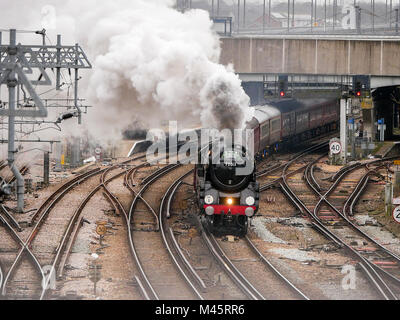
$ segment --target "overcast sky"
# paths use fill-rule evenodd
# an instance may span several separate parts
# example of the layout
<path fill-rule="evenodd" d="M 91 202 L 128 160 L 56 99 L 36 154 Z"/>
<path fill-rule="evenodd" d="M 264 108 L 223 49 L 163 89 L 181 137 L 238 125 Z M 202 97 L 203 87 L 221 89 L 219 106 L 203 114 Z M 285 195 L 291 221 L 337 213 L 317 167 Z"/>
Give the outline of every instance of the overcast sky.
<path fill-rule="evenodd" d="M 246 0 L 246 2 L 251 3 L 263 3 L 264 0 Z M 295 0 L 295 3 L 307 3 L 311 2 L 311 0 Z M 342 1 L 346 3 L 354 3 L 354 0 L 338 0 L 338 3 L 342 2 Z M 370 0 L 357 0 L 357 3 L 369 3 L 372 1 Z M 287 0 L 272 0 L 272 3 L 286 2 L 287 4 Z M 387 1 L 385 0 L 375 0 L 375 3 L 384 3 Z M 323 4 L 325 0 L 313 0 L 315 1 L 319 4 Z M 333 0 L 327 0 L 327 4 L 333 2 Z M 392 0 L 394 4 L 395 3 L 399 1 L 398 0 Z M 236 0 L 228 0 L 227 2 L 231 1 L 236 2 L 238 1 Z M 213 0 L 207 0 L 210 2 Z M 214 0 L 215 3 L 218 0 Z M 241 0 L 242 3 L 245 0 Z M 267 4 L 269 0 L 266 0 Z M 388 0 L 389 4 L 390 0 Z"/>

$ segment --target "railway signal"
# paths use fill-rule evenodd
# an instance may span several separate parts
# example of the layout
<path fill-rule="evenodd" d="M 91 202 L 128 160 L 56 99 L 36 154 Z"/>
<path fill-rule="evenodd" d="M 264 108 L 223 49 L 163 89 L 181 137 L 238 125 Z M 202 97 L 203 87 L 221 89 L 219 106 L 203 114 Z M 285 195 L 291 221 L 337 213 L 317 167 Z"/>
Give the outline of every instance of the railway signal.
<path fill-rule="evenodd" d="M 359 97 L 361 96 L 361 92 L 362 86 L 361 82 L 357 80 L 354 86 L 354 91 L 356 96 Z"/>
<path fill-rule="evenodd" d="M 283 98 L 285 97 L 288 90 L 288 76 L 286 75 L 280 75 L 279 77 L 278 84 L 279 95 L 282 99 Z"/>
<path fill-rule="evenodd" d="M 359 98 L 370 97 L 370 78 L 369 76 L 359 75 L 355 75 L 357 76 L 353 76 L 353 88 L 352 93 L 355 97 Z"/>

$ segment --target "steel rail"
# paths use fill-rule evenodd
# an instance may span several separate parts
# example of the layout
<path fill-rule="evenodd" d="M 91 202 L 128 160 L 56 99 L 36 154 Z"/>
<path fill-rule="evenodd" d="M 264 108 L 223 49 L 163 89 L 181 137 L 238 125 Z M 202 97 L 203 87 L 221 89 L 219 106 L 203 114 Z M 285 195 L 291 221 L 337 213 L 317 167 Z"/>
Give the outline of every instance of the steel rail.
<path fill-rule="evenodd" d="M 33 225 L 38 217 L 42 211 L 44 211 L 55 198 L 69 186 L 74 184 L 76 183 L 87 176 L 88 176 L 100 170 L 99 168 L 95 168 L 76 177 L 68 181 L 62 185 L 54 192 L 48 197 L 46 199 L 31 218 L 30 226 L 34 226 Z"/>
<path fill-rule="evenodd" d="M 169 165 L 165 167 L 158 170 L 151 175 L 151 179 L 145 179 L 146 183 L 142 188 L 136 195 L 130 207 L 129 212 L 126 216 L 126 220 L 128 229 L 128 237 L 131 249 L 135 259 L 136 264 L 140 272 L 141 276 L 144 281 L 145 285 L 151 293 L 153 299 L 159 300 L 159 297 L 149 280 L 145 272 L 137 252 L 133 240 L 133 236 L 131 226 L 132 221 L 134 212 L 139 198 L 143 199 L 142 195 L 146 191 L 148 187 L 161 177 L 180 166 L 181 165 Z M 158 217 L 156 214 L 157 227 L 157 231 L 159 231 L 159 222 Z"/>
<path fill-rule="evenodd" d="M 337 215 L 344 219 L 351 228 L 360 234 L 379 247 L 394 258 L 399 262 L 398 257 L 394 256 L 394 254 L 382 246 L 373 239 L 368 235 L 361 230 L 354 224 L 341 212 L 333 205 L 327 199 L 330 194 L 337 186 L 346 175 L 352 171 L 362 168 L 365 165 L 368 169 L 368 165 L 381 162 L 382 161 L 386 161 L 386 159 L 381 159 L 368 163 L 364 165 L 360 164 L 354 164 L 347 167 L 343 170 L 334 183 L 324 195 L 322 195 L 314 188 L 309 184 L 312 190 L 320 197 L 320 201 L 314 210 L 315 219 L 319 219 L 317 214 L 323 200 Z M 395 277 L 380 267 L 372 263 L 369 259 L 365 259 L 364 257 L 345 242 L 346 241 L 341 240 L 342 243 L 355 255 L 364 262 L 381 284 L 387 289 L 388 295 L 397 300 L 397 298 L 393 292 L 382 278 L 378 275 L 376 271 L 380 272 L 380 273 L 394 281 L 400 284 L 400 280 Z M 371 278 L 372 282 L 375 284 L 378 282 Z M 366 276 L 372 276 L 369 272 Z M 383 289 L 378 288 L 379 292 Z"/>
<path fill-rule="evenodd" d="M 18 222 L 9 212 L 2 203 L 0 206 L 0 209 L 8 219 L 11 224 L 19 231 L 17 232 L 22 232 L 22 229 Z M 1 285 L 0 287 L 1 289 Z"/>
<path fill-rule="evenodd" d="M 58 194 L 45 210 L 34 227 L 26 242 L 24 242 L 24 246 L 20 250 L 17 256 L 7 274 L 4 281 L 3 285 L 2 294 L 5 295 L 6 293 L 6 286 L 9 280 L 16 271 L 16 267 L 20 262 L 24 250 L 29 248 L 38 233 L 41 226 L 44 222 L 47 216 L 55 204 L 67 193 L 73 188 L 80 183 L 102 172 L 98 170 L 88 175 L 86 175 L 72 184 L 68 184 L 66 188 Z M 42 280 L 45 281 L 45 278 Z"/>
<path fill-rule="evenodd" d="M 130 208 L 128 216 L 129 218 L 129 225 L 132 221 L 132 217 L 137 205 L 139 199 L 144 200 L 142 196 L 147 189 L 152 184 L 158 179 L 165 175 L 169 172 L 176 169 L 176 168 L 180 166 L 180 164 L 170 164 L 172 165 L 168 165 L 165 167 L 160 169 L 153 173 L 147 178 L 144 179 L 142 183 L 144 183 L 143 187 L 141 188 L 139 192 L 137 192 L 131 205 Z M 160 225 L 158 216 L 152 208 L 151 211 L 156 221 L 156 231 L 159 231 L 159 227 Z M 146 204 L 150 209 L 151 207 L 147 204 Z"/>
<path fill-rule="evenodd" d="M 283 173 L 280 179 L 277 179 L 273 182 L 260 188 L 260 191 L 262 191 L 269 187 L 278 183 L 282 180 L 283 184 L 280 184 L 281 188 L 288 197 L 300 210 L 303 215 L 304 211 L 312 218 L 314 227 L 325 236 L 331 240 L 333 240 L 337 245 L 344 246 L 342 245 L 348 246 L 343 241 L 334 234 L 327 230 L 318 217 L 314 215 L 314 212 L 309 211 L 305 205 L 294 193 L 288 185 L 286 179 L 290 175 L 285 172 L 289 169 L 288 168 L 294 161 L 310 152 L 305 152 L 296 157 L 287 163 L 284 168 Z M 391 290 L 376 272 L 375 267 L 377 266 L 370 266 L 368 262 L 357 252 L 353 248 L 349 247 L 350 252 L 352 253 L 364 262 L 371 270 L 375 275 L 379 282 L 380 281 L 387 291 L 388 295 L 386 295 L 381 287 L 377 287 L 378 291 L 383 295 L 385 299 L 389 299 L 389 295 L 392 299 L 398 299 Z M 356 163 L 342 169 L 336 174 L 331 178 L 336 180 L 335 182 L 328 191 L 335 188 L 338 177 L 343 177 L 345 173 L 349 170 L 353 170 L 360 165 Z M 312 184 L 310 186 L 314 191 L 319 192 Z M 370 273 L 368 273 L 370 280 L 376 282 L 372 277 Z M 369 163 L 371 164 L 380 161 L 378 160 Z M 317 209 L 320 205 L 320 202 L 316 207 Z M 321 199 L 319 202 L 323 201 L 321 195 Z M 305 169 L 309 168 L 310 164 Z M 382 269 L 386 274 L 387 272 Z M 304 210 L 300 209 L 303 208 Z"/>
<path fill-rule="evenodd" d="M 256 175 L 257 178 L 261 177 L 276 171 L 285 167 L 286 164 L 277 164 L 273 166 L 264 170 L 257 172 Z M 312 151 L 316 148 L 319 149 L 319 146 L 322 144 L 318 144 L 309 147 L 302 151 L 294 155 L 289 161 L 291 161 L 299 156 L 304 154 L 305 152 L 308 153 Z M 326 142 L 321 143 L 324 144 L 326 144 Z"/>
<path fill-rule="evenodd" d="M 361 196 L 362 192 L 359 192 L 354 198 L 349 208 L 349 212 L 350 216 L 354 216 L 353 209 L 355 205 L 358 201 L 360 196 Z M 365 180 L 361 186 L 360 189 L 361 191 L 365 189 L 370 179 L 370 175 L 366 176 Z"/>
<path fill-rule="evenodd" d="M 174 195 L 179 187 L 182 185 L 183 181 L 179 181 L 175 186 L 173 190 L 172 191 L 172 197 L 171 195 L 168 199 L 166 211 L 166 217 L 169 219 L 171 216 L 170 207 L 171 209 L 171 203 Z"/>
<path fill-rule="evenodd" d="M 266 300 L 263 296 L 245 277 L 236 267 L 228 257 L 222 249 L 213 235 L 209 233 L 207 229 L 200 224 L 203 229 L 201 233 L 204 241 L 206 245 L 217 261 L 230 278 L 247 297 L 252 300 Z"/>
<path fill-rule="evenodd" d="M 258 172 L 256 172 L 256 177 L 258 178 L 267 175 L 280 169 L 285 165 L 283 165 L 278 163 L 270 167 Z"/>
<path fill-rule="evenodd" d="M 109 171 L 114 170 L 118 168 L 122 165 L 135 161 L 144 157 L 145 156 L 139 156 L 139 157 L 131 159 L 115 165 L 109 168 L 98 171 L 102 173 L 100 180 L 100 184 L 90 192 L 88 196 L 83 200 L 75 211 L 72 217 L 70 218 L 68 226 L 63 236 L 61 241 L 58 246 L 56 252 L 57 252 L 50 270 L 50 275 L 48 276 L 42 291 L 41 297 L 40 298 L 41 300 L 45 298 L 47 293 L 49 282 L 54 271 L 58 267 L 58 278 L 62 277 L 65 264 L 67 260 L 71 250 L 73 244 L 76 238 L 78 230 L 83 218 L 81 216 L 82 212 L 86 205 L 95 194 L 107 183 L 117 178 L 125 173 L 124 171 L 115 175 L 106 181 L 104 181 L 106 175 Z"/>
<path fill-rule="evenodd" d="M 32 254 L 29 248 L 38 233 L 41 226 L 44 222 L 52 208 L 71 190 L 81 183 L 94 176 L 101 173 L 106 169 L 100 170 L 98 167 L 85 173 L 69 181 L 63 185 L 59 187 L 56 191 L 47 198 L 41 206 L 36 212 L 31 221 L 31 225 L 34 224 L 36 219 L 43 210 L 45 212 L 40 216 L 38 222 L 34 226 L 27 240 L 23 242 L 24 246 L 20 250 L 17 256 L 7 274 L 3 282 L 2 290 L 2 294 L 6 296 L 6 286 L 11 277 L 13 276 L 16 271 L 16 267 L 20 262 L 22 258 L 22 255 L 26 249 L 35 259 L 37 261 L 36 257 Z M 42 270 L 42 281 L 46 281 Z M 137 159 L 136 158 L 123 162 L 126 163 Z M 119 164 L 115 166 L 117 168 Z"/>
<path fill-rule="evenodd" d="M 133 218 L 133 214 L 135 210 L 138 200 L 140 199 L 144 200 L 142 194 L 146 191 L 148 187 L 161 177 L 165 175 L 169 172 L 180 166 L 181 165 L 170 165 L 165 167 L 158 170 L 151 175 L 151 179 L 145 179 L 146 183 L 139 192 L 137 192 L 133 200 L 128 213 L 122 207 L 121 209 L 124 213 L 128 231 L 128 239 L 132 254 L 134 258 L 135 263 L 139 271 L 141 279 L 141 288 L 144 289 L 143 294 L 145 298 L 149 298 L 151 300 L 158 300 L 160 299 L 147 276 L 140 259 L 133 240 L 133 236 L 131 227 L 131 223 Z M 156 214 L 157 228 L 157 232 L 159 229 L 159 224 L 158 217 Z M 126 186 L 129 188 L 129 182 Z M 131 191 L 133 192 L 133 188 Z M 124 180 L 127 181 L 127 179 Z"/>
<path fill-rule="evenodd" d="M 343 208 L 343 217 L 350 226 L 364 237 L 366 238 L 386 254 L 388 255 L 397 262 L 398 267 L 400 267 L 400 257 L 392 251 L 390 250 L 356 226 L 348 217 L 345 212 L 347 211 L 346 206 L 348 206 L 348 202 L 347 200 Z M 355 190 L 349 198 L 353 196 L 349 209 L 351 216 L 353 211 L 353 207 L 357 202 L 359 198 L 364 191 L 366 187 L 369 180 L 370 175 L 374 173 L 377 168 L 369 171 L 365 174 L 358 185 L 360 186 L 358 190 Z M 400 279 L 395 276 L 372 262 L 370 262 L 371 265 L 380 272 L 380 273 L 391 281 L 394 281 L 399 288 L 400 286 Z"/>
<path fill-rule="evenodd" d="M 128 215 L 126 211 L 121 203 L 112 193 L 107 187 L 107 182 L 103 181 L 103 187 L 106 196 L 109 200 L 114 209 L 122 214 L 125 219 L 128 231 L 128 240 L 133 258 L 136 265 L 139 270 L 140 275 L 143 280 L 143 282 L 139 279 L 141 278 L 136 275 L 134 276 L 142 295 L 144 299 L 149 300 L 154 299 L 159 300 L 158 296 L 152 286 L 143 268 L 131 236 L 129 236 L 130 232 L 130 225 L 128 219 Z M 133 172 L 141 167 L 146 166 L 144 164 L 137 167 L 135 167 L 125 173 L 124 182 L 125 180 L 125 185 L 130 191 L 134 192 L 129 183 L 127 177 L 131 176 Z M 148 292 L 152 293 L 149 296 Z M 144 281 L 145 285 L 143 285 Z"/>
<path fill-rule="evenodd" d="M 313 182 L 315 186 L 318 191 L 321 191 L 322 189 L 320 185 L 317 181 L 314 174 L 314 171 L 316 163 L 314 163 L 311 167 L 310 171 L 310 175 Z"/>
<path fill-rule="evenodd" d="M 353 217 L 353 207 L 355 204 L 356 200 L 361 196 L 362 192 L 365 188 L 369 180 L 370 175 L 375 174 L 375 170 L 372 170 L 367 167 L 368 171 L 364 174 L 357 184 L 355 188 L 351 194 L 346 201 L 344 205 L 342 210 L 343 214 L 347 217 L 348 216 L 347 212 L 349 211 L 349 215 Z"/>
<path fill-rule="evenodd" d="M 328 146 L 328 142 L 323 142 L 308 148 L 301 153 L 300 153 L 296 155 L 290 160 L 285 164 L 283 165 L 282 166 L 285 171 L 285 176 L 288 177 L 297 173 L 303 170 L 307 165 L 301 167 L 289 173 L 286 173 L 287 167 L 293 163 L 298 159 L 312 152 L 323 148 Z M 274 186 L 278 185 L 282 182 L 283 178 L 283 173 L 280 178 L 278 178 L 271 182 L 263 185 L 260 188 L 260 192 L 262 192 Z"/>
<path fill-rule="evenodd" d="M 145 300 L 151 300 L 148 294 L 147 293 L 147 292 L 140 279 L 136 274 L 134 277 L 136 282 L 138 285 L 140 289 Z"/>
<path fill-rule="evenodd" d="M 145 272 L 133 241 L 133 237 L 131 228 L 131 224 L 133 216 L 133 213 L 137 205 L 138 199 L 142 200 L 152 213 L 156 220 L 156 231 L 159 231 L 160 226 L 158 216 L 155 211 L 143 197 L 143 194 L 151 184 L 164 175 L 180 166 L 179 164 L 171 164 L 154 172 L 142 181 L 143 186 L 139 192 L 135 192 L 130 182 L 132 175 L 138 168 L 137 166 L 126 173 L 124 180 L 124 184 L 134 196 L 134 198 L 132 202 L 128 214 L 121 204 L 107 188 L 104 184 L 104 189 L 108 197 L 116 210 L 123 212 L 126 221 L 128 232 L 128 239 L 131 251 L 136 265 L 139 271 L 141 279 L 136 276 L 138 285 L 142 292 L 143 297 L 148 300 L 159 300 L 159 297 L 149 280 Z M 147 164 L 143 164 L 142 166 L 149 165 Z"/>
<path fill-rule="evenodd" d="M 306 179 L 308 184 L 311 188 L 320 198 L 320 202 L 324 202 L 339 216 L 346 221 L 347 224 L 351 226 L 351 228 L 377 246 L 382 250 L 393 258 L 400 264 L 400 257 L 382 245 L 359 228 L 347 217 L 345 213 L 349 202 L 353 202 L 352 198 L 357 199 L 360 195 L 363 190 L 362 188 L 365 188 L 368 176 L 372 174 L 376 169 L 368 171 L 360 180 L 357 185 L 355 189 L 346 202 L 343 208 L 342 212 L 335 207 L 328 199 L 328 197 L 333 190 L 334 190 L 344 177 L 346 175 L 350 172 L 358 168 L 363 167 L 357 166 L 358 167 L 353 166 L 346 171 L 343 171 L 341 176 L 338 177 L 338 179 L 324 195 L 320 194 L 309 182 L 306 174 Z M 314 214 L 318 219 L 316 212 L 320 209 L 316 207 L 314 210 Z M 382 272 L 386 273 L 386 271 L 377 266 L 373 266 L 377 268 Z M 394 280 L 400 284 L 400 279 L 394 278 Z M 378 161 L 374 161 L 374 163 L 388 160 L 383 159 Z"/>
<path fill-rule="evenodd" d="M 306 169 L 304 175 L 308 185 L 316 194 L 320 198 L 312 213 L 307 208 L 298 197 L 296 200 L 303 204 L 306 210 L 324 231 L 323 230 L 324 234 L 328 235 L 333 235 L 346 249 L 364 265 L 363 271 L 370 269 L 368 273 L 364 272 L 374 286 L 381 295 L 387 300 L 394 299 L 392 300 L 397 300 L 396 296 L 391 289 L 387 284 L 380 276 L 377 272 L 375 266 L 371 264 L 369 260 L 364 258 L 362 255 L 349 245 L 343 240 L 328 229 L 327 229 L 318 216 L 319 210 L 323 201 L 331 208 L 340 216 L 344 218 L 341 212 L 336 209 L 327 199 L 328 195 L 334 190 L 343 178 L 347 173 L 360 167 L 363 165 L 354 165 L 347 167 L 347 170 L 342 170 L 340 175 L 339 175 L 334 183 L 323 196 L 312 184 L 308 177 L 310 168 L 312 164 L 311 162 Z"/>
<path fill-rule="evenodd" d="M 355 204 L 358 200 L 369 181 L 371 172 L 369 170 L 362 178 L 350 196 L 345 203 L 342 210 L 344 215 L 347 216 L 349 215 L 354 217 L 353 208 Z M 347 213 L 347 206 L 349 211 L 347 215 Z"/>
<path fill-rule="evenodd" d="M 292 190 L 288 185 L 284 175 L 283 181 L 286 188 L 286 192 L 289 192 L 295 200 L 303 209 L 308 215 L 313 221 L 313 226 L 322 234 L 330 240 L 334 239 L 335 243 L 340 245 L 340 247 L 344 246 L 354 256 L 360 260 L 365 263 L 365 266 L 369 267 L 371 271 L 375 274 L 378 281 L 380 277 L 376 273 L 374 269 L 371 270 L 370 266 L 368 264 L 362 256 L 352 248 L 349 246 L 337 236 L 325 227 L 318 217 L 314 216 L 314 212 L 311 212 L 307 207 L 298 197 Z M 377 281 L 372 277 L 369 271 L 366 275 L 370 281 L 381 295 L 387 300 L 390 299 L 379 284 L 376 288 Z M 284 173 L 288 169 L 284 168 Z M 382 279 L 381 279 L 380 283 L 384 283 Z M 392 297 L 395 299 L 395 296 Z"/>
<path fill-rule="evenodd" d="M 271 262 L 267 260 L 267 259 L 256 246 L 252 240 L 247 236 L 245 238 L 248 244 L 259 257 L 268 268 L 273 271 L 274 274 L 281 280 L 296 294 L 301 298 L 305 300 L 311 300 L 299 289 L 277 269 L 274 266 Z"/>
<path fill-rule="evenodd" d="M 41 295 L 40 300 L 42 300 L 47 296 L 48 288 L 52 274 L 56 269 L 59 265 L 58 277 L 62 277 L 63 272 L 64 268 L 65 262 L 68 258 L 70 250 L 64 250 L 67 243 L 67 239 L 71 239 L 69 248 L 71 248 L 78 229 L 79 223 L 83 210 L 92 197 L 104 186 L 104 183 L 108 183 L 126 173 L 124 171 L 117 174 L 110 178 L 106 181 L 101 181 L 85 198 L 79 205 L 70 219 L 69 223 L 59 244 L 56 251 L 56 255 L 53 261 L 51 269 L 44 286 Z M 103 176 L 106 171 L 118 168 L 119 164 L 108 169 L 103 171 Z M 61 262 L 60 261 L 61 257 L 62 258 Z"/>
<path fill-rule="evenodd" d="M 166 222 L 167 217 L 165 213 L 174 194 L 177 189 L 176 188 L 187 176 L 191 174 L 195 170 L 190 170 L 175 181 L 168 189 L 165 193 L 160 203 L 159 218 L 161 235 L 164 245 L 167 250 L 170 257 L 173 262 L 181 275 L 190 289 L 199 300 L 205 300 L 190 278 L 184 270 L 186 269 L 190 274 L 191 278 L 195 280 L 202 290 L 207 289 L 203 281 L 188 261 L 179 247 L 172 230 L 168 225 L 167 220 Z M 175 253 L 172 251 L 175 250 Z"/>
<path fill-rule="evenodd" d="M 283 165 L 277 164 L 271 167 L 260 171 L 256 173 L 256 177 L 260 177 L 273 172 L 285 166 Z M 305 141 L 305 143 L 310 143 L 315 142 L 322 139 L 324 137 L 334 137 L 335 135 L 331 133 L 330 133 L 326 135 L 321 135 L 315 138 Z M 292 156 L 290 160 L 299 155 L 305 152 L 308 148 L 312 148 L 316 146 L 317 145 L 313 145 L 302 151 Z M 263 161 L 260 162 L 260 163 L 261 164 Z"/>
<path fill-rule="evenodd" d="M 7 168 L 7 162 L 3 160 L 1 160 L 0 163 L 0 171 L 4 169 L 6 166 Z"/>
<path fill-rule="evenodd" d="M 3 269 L 1 261 L 0 262 L 0 288 L 1 288 L 3 281 L 4 276 L 3 273 Z M 0 218 L 0 221 L 2 221 L 2 218 Z"/>
<path fill-rule="evenodd" d="M 16 259 L 19 257 L 26 251 L 26 252 L 34 267 L 36 268 L 42 279 L 42 282 L 45 277 L 44 272 L 38 260 L 34 254 L 32 252 L 29 247 L 28 248 L 22 239 L 21 239 L 12 226 L 3 215 L 0 211 L 0 218 L 2 222 L 7 230 L 18 244 L 20 245 L 21 249 L 18 254 Z M 5 277 L 3 273 L 2 274 L 2 278 L 1 285 L 3 289 L 1 294 L 2 296 L 6 296 L 6 291 L 5 289 L 8 277 L 10 270 L 6 275 Z"/>
<path fill-rule="evenodd" d="M 71 254 L 72 248 L 76 240 L 76 238 L 81 227 L 84 221 L 83 217 L 80 217 L 78 222 L 74 225 L 74 229 L 72 231 L 65 248 L 65 254 L 63 255 L 58 268 L 57 275 L 58 278 L 62 278 L 67 260 L 70 254 Z"/>
<path fill-rule="evenodd" d="M 145 204 L 148 209 L 152 212 L 153 216 L 157 216 L 156 212 L 155 211 L 151 205 L 147 202 L 147 200 L 142 197 L 142 196 L 135 192 L 132 186 L 133 185 L 132 178 L 133 173 L 137 171 L 136 170 L 139 168 L 133 168 L 126 174 L 124 180 L 124 184 L 135 198 L 137 195 L 139 199 Z"/>

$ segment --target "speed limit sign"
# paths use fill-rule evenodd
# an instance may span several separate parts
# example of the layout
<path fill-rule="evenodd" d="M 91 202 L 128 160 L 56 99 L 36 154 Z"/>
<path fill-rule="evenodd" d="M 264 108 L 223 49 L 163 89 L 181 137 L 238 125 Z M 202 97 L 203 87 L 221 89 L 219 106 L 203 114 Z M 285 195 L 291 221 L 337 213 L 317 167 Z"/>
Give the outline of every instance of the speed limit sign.
<path fill-rule="evenodd" d="M 396 206 L 398 207 L 394 208 L 392 215 L 393 215 L 393 219 L 398 223 L 400 224 L 400 206 Z"/>
<path fill-rule="evenodd" d="M 340 154 L 342 150 L 342 148 L 341 143 L 337 141 L 334 141 L 330 143 L 330 152 L 334 155 Z"/>

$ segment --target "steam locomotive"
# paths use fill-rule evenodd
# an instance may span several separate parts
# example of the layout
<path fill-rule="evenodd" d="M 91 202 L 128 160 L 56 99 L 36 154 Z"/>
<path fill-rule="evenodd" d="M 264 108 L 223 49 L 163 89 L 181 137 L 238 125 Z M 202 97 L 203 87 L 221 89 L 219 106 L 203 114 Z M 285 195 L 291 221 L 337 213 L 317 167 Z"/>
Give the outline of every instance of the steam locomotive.
<path fill-rule="evenodd" d="M 234 145 L 228 149 L 221 148 L 218 155 L 220 159 L 219 164 L 212 161 L 215 154 L 210 152 L 209 164 L 198 164 L 195 169 L 195 189 L 197 196 L 198 204 L 207 227 L 211 232 L 218 235 L 229 234 L 240 236 L 246 235 L 248 227 L 248 221 L 258 212 L 260 195 L 259 184 L 256 180 L 255 164 L 252 171 L 246 175 L 236 175 L 237 169 L 256 158 L 267 156 L 284 145 L 289 146 L 330 131 L 337 130 L 340 113 L 340 109 L 337 98 L 333 100 L 321 99 L 309 99 L 305 100 L 283 100 L 266 105 L 254 107 L 254 116 L 247 124 L 247 128 L 252 130 L 254 134 L 254 149 L 256 153 L 252 159 L 247 159 L 247 153 L 243 147 Z"/>

